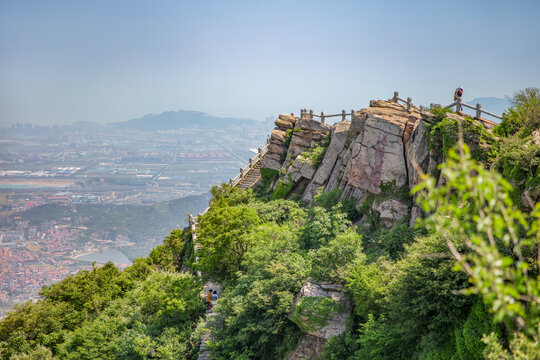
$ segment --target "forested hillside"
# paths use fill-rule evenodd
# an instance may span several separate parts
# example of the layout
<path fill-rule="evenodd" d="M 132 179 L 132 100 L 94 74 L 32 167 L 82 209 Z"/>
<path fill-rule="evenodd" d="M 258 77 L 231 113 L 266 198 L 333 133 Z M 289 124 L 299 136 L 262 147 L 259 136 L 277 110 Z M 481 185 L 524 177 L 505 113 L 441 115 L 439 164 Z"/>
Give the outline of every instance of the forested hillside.
<path fill-rule="evenodd" d="M 199 218 L 197 262 L 190 229 L 175 230 L 146 258 L 137 259 L 132 266 L 121 272 L 110 264 L 68 278 L 42 290 L 43 301 L 24 304 L 0 322 L 0 354 L 3 359 L 196 359 L 202 332 L 211 332 L 210 348 L 214 359 L 294 359 L 319 357 L 325 359 L 540 359 L 540 287 L 539 283 L 540 207 L 536 202 L 540 193 L 540 90 L 528 89 L 516 93 L 509 114 L 494 130 L 443 109 L 434 109 L 425 126 L 430 158 L 414 160 L 418 125 L 406 140 L 406 160 L 404 174 L 397 166 L 387 167 L 396 179 L 386 181 L 384 164 L 369 164 L 373 170 L 382 169 L 378 183 L 357 181 L 365 176 L 341 161 L 348 156 L 359 164 L 364 161 L 358 151 L 370 139 L 363 127 L 376 125 L 390 144 L 392 129 L 382 122 L 370 124 L 377 109 L 365 111 L 361 130 L 353 123 L 340 135 L 345 123 L 330 129 L 323 126 L 276 132 L 274 167 L 262 168 L 263 181 L 253 189 L 239 190 L 224 184 L 213 188 L 209 211 Z M 204 324 L 203 284 L 207 281 L 219 282 L 224 290 L 214 309 L 213 321 Z M 344 294 L 345 300 L 305 295 L 309 284 Z M 345 319 L 342 331 L 326 340 L 322 330 L 334 318 Z M 316 176 L 324 172 L 335 175 L 332 190 Z M 394 208 L 383 210 L 383 203 L 404 207 L 403 216 L 394 217 Z M 312 354 L 300 346 L 316 340 Z M 302 145 L 304 134 L 311 136 L 309 145 Z"/>

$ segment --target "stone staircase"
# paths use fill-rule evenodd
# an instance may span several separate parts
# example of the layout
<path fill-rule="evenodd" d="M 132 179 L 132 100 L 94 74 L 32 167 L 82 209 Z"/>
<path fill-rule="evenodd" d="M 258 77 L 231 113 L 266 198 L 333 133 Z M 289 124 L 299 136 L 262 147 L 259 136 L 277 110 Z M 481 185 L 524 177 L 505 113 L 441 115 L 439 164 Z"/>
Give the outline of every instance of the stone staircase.
<path fill-rule="evenodd" d="M 267 153 L 269 146 L 267 142 L 263 148 L 259 148 L 257 153 L 254 158 L 250 158 L 248 163 L 245 167 L 241 168 L 239 173 L 235 178 L 231 178 L 229 182 L 230 186 L 239 188 L 240 189 L 247 189 L 253 186 L 260 180 L 261 176 L 260 169 L 261 169 L 262 161 Z"/>
<path fill-rule="evenodd" d="M 248 173 L 236 186 L 237 188 L 242 189 L 247 189 L 252 187 L 258 182 L 261 177 L 260 168 L 261 170 L 261 161 L 259 161 Z"/>
<path fill-rule="evenodd" d="M 198 360 L 207 360 L 212 359 L 212 356 L 211 351 L 208 347 L 207 343 L 211 338 L 211 334 L 209 333 L 204 333 L 202 337 L 199 349 L 199 353 Z M 206 316 L 206 321 L 208 322 L 211 317 L 215 315 L 214 313 L 207 313 Z"/>
<path fill-rule="evenodd" d="M 207 332 L 203 334 L 199 347 L 199 353 L 198 360 L 205 360 L 212 359 L 211 351 L 208 347 L 207 343 L 211 338 L 211 333 Z M 210 289 L 217 291 L 218 298 L 220 298 L 222 294 L 222 290 L 220 285 L 215 283 L 207 282 L 204 286 L 204 294 L 206 295 Z M 205 321 L 207 324 L 212 321 L 212 317 L 216 314 L 211 310 L 207 311 L 205 317 Z M 215 303 L 212 304 L 215 305 Z"/>

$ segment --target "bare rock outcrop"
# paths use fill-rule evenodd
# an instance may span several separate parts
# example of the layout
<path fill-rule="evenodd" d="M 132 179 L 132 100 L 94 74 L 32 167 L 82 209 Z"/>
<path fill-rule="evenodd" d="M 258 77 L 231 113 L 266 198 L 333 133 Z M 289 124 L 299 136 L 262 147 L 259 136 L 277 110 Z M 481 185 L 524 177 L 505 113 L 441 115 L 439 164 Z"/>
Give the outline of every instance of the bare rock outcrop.
<path fill-rule="evenodd" d="M 345 145 L 351 123 L 346 121 L 336 123 L 332 128 L 331 140 L 321 164 L 318 168 L 313 177 L 312 180 L 306 189 L 303 196 L 303 200 L 307 201 L 311 201 L 316 194 L 318 188 L 323 187 L 329 179 L 338 159 L 338 157 L 343 150 Z"/>
<path fill-rule="evenodd" d="M 436 167 L 436 163 L 434 159 L 432 159 L 429 144 L 428 132 L 425 121 L 418 121 L 414 123 L 413 128 L 408 139 L 404 142 L 406 157 L 406 164 L 408 172 L 408 177 L 409 187 L 412 189 L 421 182 L 421 173 L 430 173 Z"/>
<path fill-rule="evenodd" d="M 287 164 L 292 160 L 293 160 L 304 151 L 311 148 L 324 139 L 327 134 L 331 130 L 330 126 L 313 119 L 299 119 L 296 123 L 291 139 L 286 158 L 284 163 Z"/>
<path fill-rule="evenodd" d="M 291 115 L 280 114 L 278 118 L 278 119 L 275 120 L 275 124 L 277 128 L 284 131 L 294 128 L 297 120 L 298 119 Z"/>
<path fill-rule="evenodd" d="M 284 155 L 287 151 L 287 146 L 285 145 L 286 137 L 286 130 L 294 128 L 297 119 L 291 115 L 285 115 L 281 114 L 275 121 L 276 127 L 272 132 L 269 140 L 268 151 L 262 161 L 261 165 L 262 167 L 277 170 L 281 169 Z"/>
<path fill-rule="evenodd" d="M 387 200 L 380 203 L 376 203 L 372 204 L 372 211 L 378 213 L 381 220 L 384 226 L 388 228 L 392 228 L 396 223 L 408 214 L 408 208 L 407 204 L 397 200 Z"/>
<path fill-rule="evenodd" d="M 295 298 L 289 318 L 299 326 L 306 334 L 300 341 L 295 351 L 287 357 L 288 360 L 309 359 L 315 359 L 320 358 L 323 346 L 330 337 L 344 333 L 346 329 L 346 323 L 352 311 L 352 305 L 351 301 L 345 293 L 343 286 L 329 283 L 314 283 L 312 279 L 308 278 Z"/>
<path fill-rule="evenodd" d="M 411 114 L 403 110 L 399 105 L 386 102 L 372 101 L 372 107 L 361 110 L 355 114 L 351 126 L 356 133 L 355 137 L 351 140 L 351 144 L 343 156 L 345 168 L 343 172 L 343 177 L 339 187 L 343 189 L 344 196 L 352 196 L 362 199 L 367 193 L 379 194 L 381 182 L 389 182 L 394 181 L 398 188 L 407 183 L 408 179 L 403 142 L 403 135 L 405 127 Z"/>
<path fill-rule="evenodd" d="M 283 180 L 286 183 L 292 180 L 293 182 L 297 183 L 303 178 L 310 180 L 314 176 L 315 170 L 309 160 L 305 159 L 302 155 L 298 155 L 292 164 L 287 170 L 286 174 Z"/>
<path fill-rule="evenodd" d="M 410 227 L 414 227 L 416 225 L 417 221 L 417 219 L 421 218 L 422 214 L 422 210 L 418 207 L 417 206 L 413 206 L 411 209 L 411 216 L 409 225 Z"/>
<path fill-rule="evenodd" d="M 281 171 L 281 182 L 295 182 L 289 194 L 299 194 L 305 202 L 312 201 L 319 188 L 323 187 L 325 192 L 335 189 L 340 189 L 342 198 L 356 198 L 359 206 L 370 195 L 381 195 L 381 184 L 393 183 L 396 189 L 406 185 L 411 189 L 421 182 L 421 173 L 435 174 L 438 162 L 442 160 L 438 149 L 430 149 L 429 123 L 433 121 L 433 114 L 388 101 L 372 100 L 369 107 L 354 112 L 352 121 L 342 121 L 330 126 L 308 116 L 297 118 L 291 115 L 280 115 L 269 139 L 269 149 L 261 166 Z M 386 226 L 390 227 L 406 215 L 411 215 L 411 227 L 421 212 L 418 208 L 413 208 L 409 214 L 404 203 L 393 200 L 378 204 L 372 211 L 378 213 Z M 307 159 L 301 153 L 318 145 L 331 132 L 331 139 L 322 158 L 313 163 L 312 159 Z M 464 116 L 448 113 L 447 118 L 465 122 Z M 530 197 L 535 201 L 539 196 L 539 189 L 530 189 Z M 534 139 L 539 141 L 540 133 L 535 133 Z M 481 122 L 489 129 L 489 124 Z M 473 137 L 470 141 L 479 141 Z M 274 181 L 274 187 L 280 182 Z"/>

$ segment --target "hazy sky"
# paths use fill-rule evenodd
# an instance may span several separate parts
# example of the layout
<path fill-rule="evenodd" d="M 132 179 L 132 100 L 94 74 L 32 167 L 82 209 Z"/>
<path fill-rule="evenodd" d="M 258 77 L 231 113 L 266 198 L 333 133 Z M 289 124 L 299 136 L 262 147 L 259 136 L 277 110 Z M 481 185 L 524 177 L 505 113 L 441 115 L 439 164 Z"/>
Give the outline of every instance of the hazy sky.
<path fill-rule="evenodd" d="M 450 102 L 455 87 L 461 85 L 465 90 L 465 100 L 477 97 L 511 95 L 515 90 L 531 86 L 540 87 L 540 0 L 396 1 L 392 0 L 354 1 L 337 0 L 275 1 L 219 1 L 203 0 L 181 1 L 112 1 L 0 0 L 0 123 L 29 122 L 45 124 L 85 121 L 109 122 L 126 120 L 147 114 L 180 109 L 199 110 L 218 116 L 236 116 L 260 119 L 272 114 L 298 112 L 301 107 L 332 113 L 365 107 L 370 99 L 390 98 L 395 90 L 421 104 Z"/>

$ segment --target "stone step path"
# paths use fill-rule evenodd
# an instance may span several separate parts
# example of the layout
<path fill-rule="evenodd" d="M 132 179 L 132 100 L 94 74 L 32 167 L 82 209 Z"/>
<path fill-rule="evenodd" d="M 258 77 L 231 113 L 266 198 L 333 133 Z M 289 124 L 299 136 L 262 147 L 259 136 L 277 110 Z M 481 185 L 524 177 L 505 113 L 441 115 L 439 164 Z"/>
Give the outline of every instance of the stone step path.
<path fill-rule="evenodd" d="M 198 360 L 207 360 L 212 359 L 211 352 L 208 347 L 207 342 L 211 339 L 211 335 L 209 332 L 203 334 L 199 348 L 199 353 Z M 220 298 L 222 293 L 221 290 L 221 285 L 209 282 L 204 285 L 204 296 L 206 297 L 210 289 L 213 291 L 217 291 L 218 299 Z M 208 323 L 215 314 L 211 310 L 206 312 L 205 319 L 205 323 Z"/>
<path fill-rule="evenodd" d="M 242 180 L 238 183 L 237 188 L 242 189 L 247 189 L 252 187 L 260 180 L 261 176 L 260 171 L 261 165 L 261 161 L 259 161 Z"/>
<path fill-rule="evenodd" d="M 212 359 L 211 352 L 209 348 L 208 347 L 207 343 L 210 339 L 210 333 L 205 333 L 202 338 L 201 341 L 199 349 L 199 353 L 198 360 L 207 360 Z M 207 318 L 214 315 L 213 313 L 209 313 L 211 314 L 207 314 Z"/>

